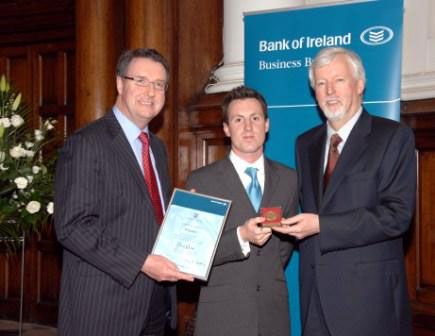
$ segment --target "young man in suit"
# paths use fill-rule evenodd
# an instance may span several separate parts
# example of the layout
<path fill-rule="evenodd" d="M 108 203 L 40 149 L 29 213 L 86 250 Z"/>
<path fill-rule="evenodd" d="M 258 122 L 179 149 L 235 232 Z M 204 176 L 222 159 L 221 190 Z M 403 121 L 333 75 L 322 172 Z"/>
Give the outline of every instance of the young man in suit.
<path fill-rule="evenodd" d="M 115 105 L 104 117 L 79 130 L 68 138 L 60 154 L 55 177 L 55 226 L 58 239 L 64 248 L 58 329 L 60 335 L 85 336 L 163 335 L 169 311 L 172 319 L 171 325 L 175 327 L 175 289 L 164 281 L 193 280 L 191 277 L 179 272 L 174 264 L 163 257 L 150 254 L 171 191 L 165 144 L 148 130 L 148 123 L 160 113 L 164 105 L 168 78 L 168 62 L 154 49 L 138 49 L 124 52 L 118 60 L 116 82 L 118 94 Z"/>
<path fill-rule="evenodd" d="M 246 336 L 256 335 L 273 336 L 290 335 L 289 322 L 288 295 L 284 270 L 292 250 L 292 243 L 288 237 L 278 234 L 273 234 L 269 227 L 261 227 L 266 218 L 258 216 L 258 207 L 272 207 L 281 206 L 285 216 L 294 215 L 297 209 L 297 185 L 295 171 L 264 157 L 263 146 L 269 127 L 266 102 L 258 92 L 243 86 L 234 89 L 226 95 L 223 104 L 223 128 L 225 135 L 231 138 L 231 151 L 228 157 L 192 172 L 187 181 L 187 188 L 194 189 L 198 192 L 232 200 L 233 201 L 216 254 L 208 282 L 202 286 L 197 310 L 195 336 Z M 251 202 L 248 193 L 252 193 L 255 188 L 258 192 Z M 245 172 L 248 167 L 254 172 L 252 177 Z"/>
<path fill-rule="evenodd" d="M 311 65 L 309 78 L 319 106 L 327 119 L 326 123 L 310 130 L 298 137 L 296 145 L 297 167 L 301 207 L 303 213 L 282 221 L 287 225 L 275 230 L 300 239 L 300 275 L 302 326 L 304 336 L 323 335 L 327 336 L 344 335 L 364 336 L 371 335 L 412 335 L 403 252 L 403 237 L 410 225 L 415 205 L 416 179 L 416 163 L 414 137 L 411 129 L 392 120 L 371 116 L 362 106 L 362 99 L 365 86 L 365 72 L 360 57 L 353 52 L 342 48 L 327 48 L 320 51 Z"/>

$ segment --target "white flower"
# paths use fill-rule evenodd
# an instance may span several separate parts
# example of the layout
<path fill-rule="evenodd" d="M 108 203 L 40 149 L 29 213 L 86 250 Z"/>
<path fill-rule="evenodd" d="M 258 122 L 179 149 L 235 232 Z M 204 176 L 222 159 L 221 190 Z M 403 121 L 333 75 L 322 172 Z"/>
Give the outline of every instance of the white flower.
<path fill-rule="evenodd" d="M 11 126 L 11 122 L 9 118 L 5 117 L 4 118 L 0 118 L 0 126 L 3 126 L 5 128 L 9 128 Z"/>
<path fill-rule="evenodd" d="M 6 166 L 2 163 L 1 165 L 0 163 L 0 170 L 5 171 L 6 171 L 10 168 Z"/>
<path fill-rule="evenodd" d="M 13 200 L 14 199 L 17 199 L 18 197 L 17 193 L 15 191 L 12 195 Z"/>
<path fill-rule="evenodd" d="M 24 155 L 30 158 L 32 158 L 34 156 L 35 152 L 30 150 L 24 150 Z"/>
<path fill-rule="evenodd" d="M 25 149 L 23 149 L 21 144 L 19 144 L 11 149 L 10 152 L 11 157 L 15 158 L 19 158 L 25 156 Z"/>
<path fill-rule="evenodd" d="M 54 210 L 54 204 L 53 202 L 49 202 L 46 209 L 48 210 L 46 211 L 50 214 L 53 214 Z"/>
<path fill-rule="evenodd" d="M 37 129 L 34 132 L 36 142 L 37 140 L 38 142 L 43 140 L 44 138 L 44 137 L 41 130 Z"/>
<path fill-rule="evenodd" d="M 36 201 L 30 201 L 26 206 L 26 210 L 31 214 L 34 214 L 40 211 L 41 206 L 40 202 Z"/>
<path fill-rule="evenodd" d="M 33 174 L 37 174 L 41 171 L 41 167 L 37 166 L 33 166 L 32 169 Z"/>
<path fill-rule="evenodd" d="M 24 120 L 20 115 L 14 114 L 13 116 L 12 114 L 11 121 L 12 125 L 16 128 L 17 128 L 24 124 Z"/>
<path fill-rule="evenodd" d="M 34 145 L 34 143 L 32 142 L 26 141 L 25 143 L 25 147 L 29 149 L 33 147 Z"/>
<path fill-rule="evenodd" d="M 3 162 L 5 160 L 6 154 L 5 152 L 1 151 L 0 152 L 0 162 Z"/>
<path fill-rule="evenodd" d="M 45 128 L 48 130 L 52 130 L 54 127 L 52 122 L 49 121 L 51 120 L 46 120 L 44 123 Z"/>
<path fill-rule="evenodd" d="M 32 184 L 33 178 L 33 176 L 29 175 L 27 176 L 26 177 L 30 184 L 31 182 Z"/>
<path fill-rule="evenodd" d="M 28 184 L 28 180 L 24 177 L 18 177 L 14 179 L 14 183 L 16 184 L 18 189 L 24 189 L 26 188 Z"/>

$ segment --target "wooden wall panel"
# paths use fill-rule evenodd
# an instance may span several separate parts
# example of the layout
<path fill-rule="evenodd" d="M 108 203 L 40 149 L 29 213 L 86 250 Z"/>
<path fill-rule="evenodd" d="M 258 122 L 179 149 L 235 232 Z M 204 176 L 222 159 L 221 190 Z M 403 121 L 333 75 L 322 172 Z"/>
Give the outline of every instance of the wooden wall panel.
<path fill-rule="evenodd" d="M 435 209 L 434 205 L 435 195 L 435 150 L 433 151 L 421 151 L 419 156 L 420 190 L 424 190 L 424 197 L 420 202 L 420 220 L 421 228 L 419 233 L 421 245 L 420 256 L 420 261 L 421 265 L 419 298 L 421 301 L 435 302 Z"/>
<path fill-rule="evenodd" d="M 30 63 L 28 57 L 28 53 L 26 49 L 19 48 L 14 50 L 16 53 L 7 56 L 7 73 L 14 87 L 18 88 L 22 93 L 24 98 L 29 105 L 32 101 L 31 90 L 31 86 L 32 78 L 30 68 Z"/>
<path fill-rule="evenodd" d="M 27 47 L 14 47 L 10 48 L 0 48 L 0 74 L 5 74 L 11 83 L 11 85 L 20 91 L 23 95 L 24 102 L 31 106 L 33 101 L 32 92 L 32 70 L 31 72 L 32 65 L 29 58 L 30 56 Z"/>
<path fill-rule="evenodd" d="M 52 227 L 50 227 L 51 234 L 44 233 L 39 240 L 33 243 L 33 248 L 37 251 L 34 256 L 34 262 L 35 268 L 33 273 L 31 288 L 27 289 L 26 293 L 32 293 L 32 303 L 28 305 L 29 309 L 28 318 L 34 321 L 43 321 L 44 324 L 50 324 L 54 325 L 57 323 L 58 305 L 60 286 L 61 262 L 61 252 L 60 247 L 56 244 Z"/>
<path fill-rule="evenodd" d="M 20 0 L 8 1 L 2 0 L 0 3 L 0 46 L 5 46 L 43 43 L 49 41 L 56 41 L 69 38 L 74 35 L 74 6 L 75 0 L 40 0 L 36 1 L 26 0 Z"/>
<path fill-rule="evenodd" d="M 71 42 L 61 42 L 53 44 L 39 45 L 32 47 L 32 51 L 34 80 L 34 103 L 33 107 L 37 121 L 35 122 L 40 122 L 49 117 L 57 121 L 55 131 L 55 141 L 49 145 L 50 151 L 57 150 L 62 143 L 65 137 L 73 131 L 74 127 L 74 113 L 75 75 L 74 71 L 75 63 L 74 44 Z"/>
<path fill-rule="evenodd" d="M 435 99 L 429 99 L 402 103 L 402 121 L 412 127 L 415 133 L 418 164 L 418 183 L 416 212 L 413 225 L 406 237 L 406 261 L 408 280 L 408 287 L 412 306 L 414 329 L 414 336 L 435 336 L 435 209 L 434 205 L 435 195 Z"/>
<path fill-rule="evenodd" d="M 46 51 L 46 52 L 38 50 L 37 61 L 37 72 L 39 88 L 38 96 L 38 104 L 41 107 L 53 105 L 57 105 L 57 93 L 58 81 L 62 83 L 63 75 L 60 79 L 59 76 L 57 64 L 57 51 Z"/>
<path fill-rule="evenodd" d="M 228 153 L 230 145 L 229 140 L 224 136 L 222 131 L 216 131 L 200 132 L 196 134 L 197 138 L 197 152 L 201 154 L 198 157 L 197 166 L 200 167 L 210 164 L 218 160 L 226 157 Z"/>
<path fill-rule="evenodd" d="M 194 119 L 198 117 L 209 120 L 208 127 L 213 119 L 213 127 L 221 128 L 220 106 L 222 95 L 212 95 L 211 101 L 204 93 L 204 89 L 208 82 L 212 71 L 223 58 L 222 30 L 223 26 L 223 0 L 180 0 L 177 6 L 177 37 L 177 47 L 174 51 L 176 63 L 176 75 L 174 85 L 176 87 L 175 106 L 177 112 L 179 137 L 178 138 L 178 161 L 174 170 L 175 186 L 183 187 L 186 178 L 190 171 L 198 167 L 198 157 L 203 155 L 197 151 L 196 137 L 192 132 L 194 128 L 203 127 Z M 198 110 L 205 111 L 198 114 Z"/>
<path fill-rule="evenodd" d="M 0 317 L 2 318 L 12 316 L 18 318 L 20 299 L 20 282 L 16 279 L 20 279 L 21 271 L 21 251 L 15 255 L 8 255 L 4 246 L 1 247 L 0 254 L 0 272 L 1 276 L 0 283 Z"/>

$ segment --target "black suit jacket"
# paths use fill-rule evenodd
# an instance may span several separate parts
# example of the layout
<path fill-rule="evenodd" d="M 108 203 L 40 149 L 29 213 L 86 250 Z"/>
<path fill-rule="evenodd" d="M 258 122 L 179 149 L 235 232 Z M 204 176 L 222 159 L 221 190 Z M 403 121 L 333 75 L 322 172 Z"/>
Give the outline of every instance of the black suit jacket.
<path fill-rule="evenodd" d="M 396 122 L 384 118 L 374 117 L 363 111 L 345 144 L 334 172 L 324 194 L 322 182 L 324 150 L 326 138 L 326 125 L 319 126 L 298 137 L 296 147 L 298 179 L 302 212 L 320 214 L 320 233 L 300 242 L 300 276 L 302 319 L 303 327 L 310 322 L 306 320 L 308 305 L 313 287 L 317 287 L 326 322 L 332 335 L 411 335 L 410 313 L 403 257 L 403 236 L 409 227 L 415 205 L 416 179 L 416 164 L 414 138 L 410 129 Z"/>
<path fill-rule="evenodd" d="M 151 250 L 159 228 L 155 220 L 152 204 L 148 194 L 143 174 L 131 148 L 114 114 L 111 110 L 107 115 L 75 133 L 68 138 L 60 154 L 55 176 L 55 225 L 57 237 L 64 248 L 58 329 L 61 335 L 83 336 L 110 335 L 140 335 L 149 311 L 150 296 L 156 283 L 141 272 L 141 267 Z M 166 150 L 163 143 L 151 134 L 150 143 L 155 157 L 165 202 L 170 198 L 170 190 Z M 175 309 L 175 293 L 171 287 L 173 309 Z"/>
<path fill-rule="evenodd" d="M 292 243 L 288 236 L 273 234 L 270 240 L 261 248 L 250 244 L 251 252 L 246 258 L 242 252 L 235 230 L 246 221 L 257 215 L 234 167 L 230 160 L 227 158 L 192 172 L 187 181 L 187 188 L 194 188 L 199 192 L 229 199 L 233 201 L 216 253 L 213 266 L 210 273 L 208 282 L 201 288 L 196 321 L 195 336 L 210 336 L 233 335 L 241 336 L 262 335 L 274 336 L 289 335 L 290 331 L 287 287 L 284 273 L 284 269 L 292 250 Z M 284 216 L 289 217 L 296 213 L 298 200 L 296 174 L 293 170 L 273 161 L 265 159 L 265 183 L 261 206 L 282 206 Z"/>

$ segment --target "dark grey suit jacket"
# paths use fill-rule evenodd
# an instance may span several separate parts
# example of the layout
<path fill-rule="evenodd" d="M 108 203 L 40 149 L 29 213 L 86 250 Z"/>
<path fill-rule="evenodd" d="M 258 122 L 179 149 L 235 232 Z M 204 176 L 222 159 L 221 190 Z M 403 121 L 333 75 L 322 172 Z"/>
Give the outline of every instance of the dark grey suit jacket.
<path fill-rule="evenodd" d="M 226 158 L 191 173 L 186 184 L 187 188 L 194 188 L 198 192 L 233 200 L 232 204 L 216 254 L 213 266 L 208 281 L 201 289 L 197 313 L 195 335 L 200 336 L 247 336 L 263 334 L 268 336 L 289 335 L 289 322 L 288 295 L 284 269 L 292 250 L 292 243 L 288 237 L 273 234 L 270 240 L 262 247 L 251 245 L 251 253 L 245 258 L 237 238 L 236 229 L 248 219 L 256 216 L 246 192 L 230 160 Z M 265 188 L 261 206 L 282 206 L 285 217 L 295 215 L 297 208 L 297 184 L 295 171 L 275 162 L 265 159 Z"/>
<path fill-rule="evenodd" d="M 140 335 L 149 311 L 149 300 L 156 282 L 139 271 L 151 250 L 159 228 L 155 220 L 153 210 L 141 169 L 125 136 L 112 111 L 107 115 L 75 133 L 68 138 L 58 160 L 55 181 L 55 227 L 58 240 L 64 247 L 58 328 L 60 335 L 83 336 L 107 336 Z M 154 154 L 165 201 L 166 203 L 170 196 L 167 156 L 164 144 L 152 134 L 150 140 L 152 150 Z M 175 288 L 171 288 L 173 309 L 175 309 Z"/>
<path fill-rule="evenodd" d="M 320 233 L 300 242 L 300 278 L 302 319 L 303 327 L 311 321 L 306 320 L 309 301 L 313 287 L 317 287 L 326 322 L 332 335 L 411 335 L 410 313 L 403 257 L 403 236 L 409 227 L 415 205 L 416 179 L 416 164 L 414 138 L 410 129 L 396 122 L 384 118 L 372 117 L 364 110 L 346 142 L 332 177 L 324 194 L 322 183 L 324 150 L 326 138 L 326 125 L 319 126 L 300 136 L 296 144 L 298 178 L 302 211 L 320 215 Z"/>

